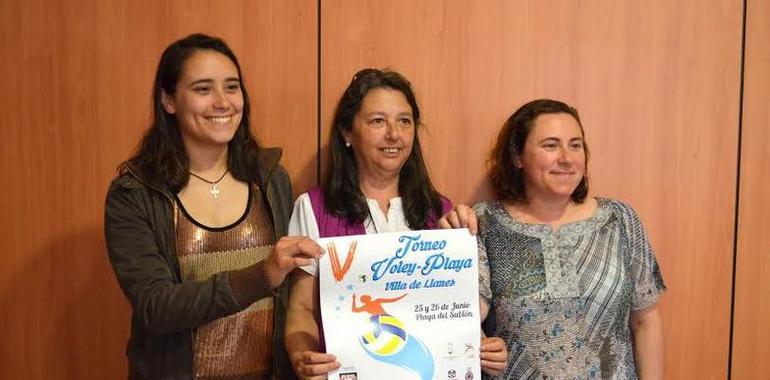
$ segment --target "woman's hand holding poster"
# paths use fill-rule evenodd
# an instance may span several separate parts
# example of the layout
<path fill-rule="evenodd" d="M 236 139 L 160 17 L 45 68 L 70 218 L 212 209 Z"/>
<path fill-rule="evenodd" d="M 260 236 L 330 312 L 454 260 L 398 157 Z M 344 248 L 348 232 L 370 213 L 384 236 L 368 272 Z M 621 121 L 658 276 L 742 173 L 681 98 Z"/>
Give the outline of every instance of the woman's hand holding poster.
<path fill-rule="evenodd" d="M 326 351 L 337 356 L 342 368 L 328 375 L 331 380 L 412 379 L 480 379 L 479 352 L 480 337 L 477 252 L 476 238 L 464 230 L 413 231 L 319 239 L 318 243 L 327 251 L 320 261 L 320 300 Z"/>

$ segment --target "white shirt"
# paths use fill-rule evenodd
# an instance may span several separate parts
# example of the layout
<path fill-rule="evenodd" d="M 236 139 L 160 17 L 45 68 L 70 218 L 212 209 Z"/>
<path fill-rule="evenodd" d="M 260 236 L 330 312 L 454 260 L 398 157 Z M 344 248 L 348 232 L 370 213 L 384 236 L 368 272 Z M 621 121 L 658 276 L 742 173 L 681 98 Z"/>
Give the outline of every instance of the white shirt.
<path fill-rule="evenodd" d="M 376 200 L 366 198 L 370 217 L 364 221 L 365 230 L 366 234 L 373 234 L 377 233 L 409 231 L 410 230 L 406 221 L 402 205 L 402 201 L 400 197 L 389 199 L 389 207 L 387 216 L 383 214 Z M 288 227 L 288 236 L 305 236 L 315 240 L 320 239 L 320 234 L 308 193 L 304 193 L 299 196 L 295 202 L 294 207 Z M 300 267 L 305 271 L 314 276 L 318 276 L 318 260 L 313 260 L 310 265 Z"/>

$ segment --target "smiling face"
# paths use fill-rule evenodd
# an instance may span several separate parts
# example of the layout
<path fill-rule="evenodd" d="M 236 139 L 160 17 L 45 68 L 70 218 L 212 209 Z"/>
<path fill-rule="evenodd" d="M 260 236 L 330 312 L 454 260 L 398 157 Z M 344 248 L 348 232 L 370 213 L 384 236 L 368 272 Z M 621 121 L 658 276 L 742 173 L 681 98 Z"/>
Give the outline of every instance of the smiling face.
<path fill-rule="evenodd" d="M 584 146 L 584 140 L 580 126 L 574 117 L 566 113 L 542 114 L 535 119 L 534 125 L 527 138 L 523 152 L 515 164 L 524 172 L 526 193 L 529 199 L 550 200 L 568 200 L 580 182 L 585 173 L 586 156 Z"/>
<path fill-rule="evenodd" d="M 342 133 L 346 143 L 350 143 L 355 157 L 359 175 L 359 180 L 364 181 L 368 178 L 384 178 L 397 176 L 412 151 L 415 132 L 415 128 L 412 109 L 403 93 L 397 90 L 386 88 L 376 88 L 371 90 L 365 95 L 360 108 L 354 117 L 352 129 Z"/>
<path fill-rule="evenodd" d="M 162 93 L 163 107 L 170 114 L 175 115 L 184 143 L 188 150 L 195 147 L 226 146 L 233 137 L 242 119 L 244 100 L 237 69 L 234 63 L 224 55 L 212 50 L 196 50 L 185 62 L 173 95 Z"/>

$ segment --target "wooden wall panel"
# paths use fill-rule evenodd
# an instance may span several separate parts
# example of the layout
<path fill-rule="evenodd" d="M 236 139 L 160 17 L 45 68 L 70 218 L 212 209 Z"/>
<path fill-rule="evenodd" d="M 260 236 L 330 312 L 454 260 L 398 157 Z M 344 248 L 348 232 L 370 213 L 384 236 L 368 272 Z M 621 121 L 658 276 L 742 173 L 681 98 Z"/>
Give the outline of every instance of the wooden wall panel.
<path fill-rule="evenodd" d="M 732 379 L 770 379 L 770 365 L 766 362 L 770 352 L 770 284 L 767 280 L 770 276 L 770 230 L 766 221 L 770 205 L 770 128 L 770 109 L 767 104 L 770 97 L 770 49 L 767 44 L 770 39 L 770 1 L 748 0 L 747 5 L 747 33 L 745 56 L 744 102 L 741 149 L 739 212 L 734 311 Z"/>
<path fill-rule="evenodd" d="M 0 91 L 0 177 L 6 180 L 0 191 L 1 229 L 5 235 L 0 262 L 0 341 L 0 379 L 103 379 L 126 378 L 125 352 L 130 312 L 106 258 L 102 224 L 104 196 L 118 164 L 132 152 L 149 121 L 150 93 L 155 67 L 163 48 L 173 40 L 198 31 L 220 36 L 229 42 L 241 60 L 247 87 L 252 97 L 254 130 L 265 145 L 286 147 L 283 162 L 300 190 L 315 183 L 316 121 L 316 0 L 228 1 L 77 1 L 7 0 L 0 3 L 0 71 L 4 73 L 4 91 Z"/>
<path fill-rule="evenodd" d="M 581 109 L 592 152 L 590 169 L 594 194 L 616 197 L 630 202 L 640 212 L 655 245 L 670 290 L 663 301 L 667 340 L 667 378 L 723 378 L 726 374 L 737 135 L 742 1 L 736 0 L 652 2 L 458 0 L 322 1 L 322 94 L 316 94 L 316 0 L 215 1 L 78 1 L 8 0 L 0 3 L 0 70 L 5 73 L 6 91 L 0 91 L 0 178 L 5 179 L 0 195 L 1 227 L 7 236 L 0 264 L 0 328 L 0 379 L 123 378 L 126 367 L 123 353 L 128 330 L 129 309 L 107 264 L 102 233 L 102 201 L 117 164 L 129 155 L 147 125 L 151 82 L 160 52 L 170 41 L 198 30 L 224 37 L 239 55 L 252 100 L 254 129 L 264 145 L 284 147 L 284 162 L 299 193 L 316 183 L 316 96 L 321 96 L 324 140 L 335 101 L 357 68 L 387 66 L 402 72 L 414 83 L 427 125 L 423 138 L 435 184 L 454 200 L 469 203 L 490 195 L 480 169 L 500 125 L 514 109 L 529 99 L 548 96 L 565 100 Z M 734 379 L 769 377 L 761 362 L 768 350 L 768 287 L 762 287 L 768 244 L 760 218 L 766 209 L 768 150 L 761 145 L 769 117 L 764 103 L 768 94 L 767 1 L 749 0 L 749 13 L 734 346 Z"/>
<path fill-rule="evenodd" d="M 522 103 L 538 97 L 558 98 L 573 104 L 581 111 L 592 153 L 589 169 L 595 194 L 620 198 L 632 204 L 642 216 L 658 255 L 669 289 L 662 303 L 665 324 L 667 378 L 724 378 L 727 373 L 735 181 L 737 146 L 742 4 L 739 0 L 700 1 L 576 1 L 375 1 L 326 0 L 322 2 L 322 133 L 325 140 L 334 105 L 353 73 L 361 67 L 390 67 L 405 74 L 415 86 L 427 127 L 423 136 L 432 177 L 440 190 L 455 200 L 469 203 L 490 196 L 484 181 L 485 158 L 502 122 Z"/>

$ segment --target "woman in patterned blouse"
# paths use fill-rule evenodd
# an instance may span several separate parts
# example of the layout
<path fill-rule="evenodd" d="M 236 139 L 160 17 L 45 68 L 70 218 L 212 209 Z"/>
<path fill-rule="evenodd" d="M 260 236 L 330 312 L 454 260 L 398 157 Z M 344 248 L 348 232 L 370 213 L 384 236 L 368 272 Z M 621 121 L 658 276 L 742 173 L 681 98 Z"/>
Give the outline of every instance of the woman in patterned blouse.
<path fill-rule="evenodd" d="M 662 324 L 656 305 L 665 288 L 653 251 L 637 214 L 626 203 L 606 198 L 587 198 L 588 186 L 586 167 L 588 155 L 582 124 L 575 109 L 559 101 L 543 99 L 530 102 L 516 111 L 503 126 L 491 155 L 490 179 L 498 195 L 498 201 L 480 203 L 475 207 L 479 220 L 480 286 L 483 318 L 489 317 L 486 323 L 490 334 L 505 339 L 510 354 L 507 368 L 500 377 L 507 379 L 660 379 L 663 373 Z"/>

